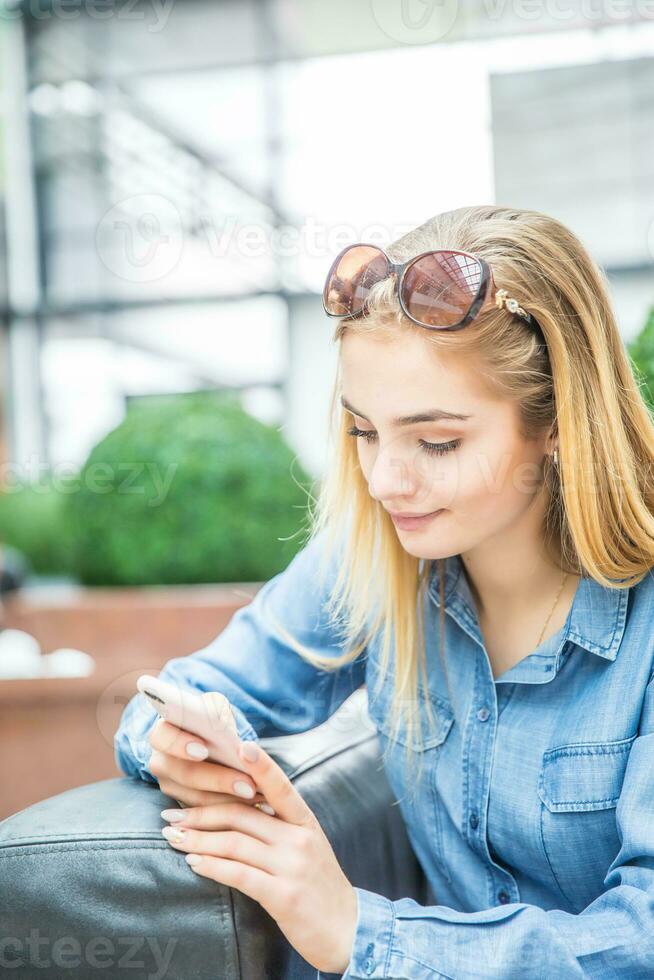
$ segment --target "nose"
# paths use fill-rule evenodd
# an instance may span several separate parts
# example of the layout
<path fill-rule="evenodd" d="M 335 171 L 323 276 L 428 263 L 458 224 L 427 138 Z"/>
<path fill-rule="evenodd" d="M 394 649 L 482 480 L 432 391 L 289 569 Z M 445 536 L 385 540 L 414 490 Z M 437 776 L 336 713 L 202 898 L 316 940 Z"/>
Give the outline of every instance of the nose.
<path fill-rule="evenodd" d="M 416 474 L 404 458 L 384 451 L 378 453 L 369 476 L 369 491 L 372 496 L 390 509 L 402 510 L 394 504 L 402 498 L 412 498 L 416 493 L 419 486 Z"/>

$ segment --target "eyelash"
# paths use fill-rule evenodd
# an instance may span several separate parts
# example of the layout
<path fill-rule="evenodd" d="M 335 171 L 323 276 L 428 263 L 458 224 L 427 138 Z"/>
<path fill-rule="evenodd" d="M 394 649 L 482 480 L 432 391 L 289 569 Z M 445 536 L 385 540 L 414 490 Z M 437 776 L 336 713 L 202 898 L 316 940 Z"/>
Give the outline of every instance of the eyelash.
<path fill-rule="evenodd" d="M 460 445 L 461 439 L 456 439 L 445 443 L 430 443 L 423 440 L 419 440 L 421 446 L 426 453 L 430 455 L 444 455 L 456 449 Z M 354 426 L 347 430 L 349 435 L 354 437 L 363 438 L 368 442 L 372 442 L 376 435 L 373 431 L 362 430 Z"/>

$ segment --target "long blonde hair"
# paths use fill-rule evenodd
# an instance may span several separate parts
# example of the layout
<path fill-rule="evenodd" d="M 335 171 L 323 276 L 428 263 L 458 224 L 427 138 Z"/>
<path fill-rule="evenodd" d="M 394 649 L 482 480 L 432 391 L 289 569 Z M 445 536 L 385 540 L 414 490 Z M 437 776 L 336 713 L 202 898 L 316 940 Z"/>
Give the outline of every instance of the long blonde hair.
<path fill-rule="evenodd" d="M 391 277 L 373 287 L 366 316 L 338 322 L 332 340 L 341 341 L 347 331 L 383 338 L 416 331 L 435 348 L 472 356 L 496 395 L 516 402 L 523 439 L 534 438 L 550 426 L 558 435 L 559 466 L 544 462 L 543 478 L 547 497 L 544 544 L 568 572 L 591 577 L 606 587 L 627 588 L 640 582 L 654 562 L 654 496 L 649 476 L 654 456 L 654 426 L 617 326 L 605 275 L 576 236 L 557 220 L 537 211 L 489 205 L 460 208 L 437 215 L 395 241 L 386 251 L 396 263 L 429 249 L 456 248 L 483 256 L 492 267 L 497 287 L 502 287 L 538 320 L 547 345 L 518 317 L 494 306 L 461 331 L 424 330 L 402 314 Z M 422 744 L 422 730 L 410 706 L 419 704 L 418 666 L 427 691 L 423 620 L 426 585 L 433 562 L 417 558 L 404 551 L 388 513 L 370 494 L 359 464 L 355 441 L 346 434 L 348 419 L 340 403 L 340 375 L 338 371 L 331 400 L 329 439 L 333 457 L 320 484 L 315 508 L 309 507 L 309 537 L 322 536 L 320 576 L 329 564 L 338 567 L 325 606 L 343 632 L 345 652 L 338 657 L 319 656 L 277 624 L 287 643 L 312 665 L 330 672 L 354 661 L 383 630 L 380 684 L 393 654 L 392 740 L 404 722 L 408 759 L 414 737 Z M 437 559 L 440 589 L 440 652 L 447 683 L 444 655 L 445 620 L 444 559 Z M 433 723 L 429 699 L 423 701 Z"/>

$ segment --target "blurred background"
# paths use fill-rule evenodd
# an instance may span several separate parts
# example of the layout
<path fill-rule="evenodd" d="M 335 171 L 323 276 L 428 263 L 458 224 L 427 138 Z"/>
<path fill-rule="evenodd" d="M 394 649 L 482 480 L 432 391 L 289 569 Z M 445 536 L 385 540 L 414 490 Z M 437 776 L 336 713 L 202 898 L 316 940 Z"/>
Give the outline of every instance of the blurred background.
<path fill-rule="evenodd" d="M 70 786 L 117 775 L 111 739 L 138 676 L 208 643 L 266 579 L 282 570 L 301 546 L 309 494 L 315 494 L 327 460 L 328 403 L 337 359 L 319 293 L 333 255 L 354 240 L 385 244 L 441 210 L 491 201 L 549 212 L 578 233 L 609 277 L 623 337 L 647 385 L 654 365 L 654 4 L 627 0 L 492 3 L 407 0 L 0 0 L 0 515 L 2 622 L 0 637 L 0 817 Z"/>

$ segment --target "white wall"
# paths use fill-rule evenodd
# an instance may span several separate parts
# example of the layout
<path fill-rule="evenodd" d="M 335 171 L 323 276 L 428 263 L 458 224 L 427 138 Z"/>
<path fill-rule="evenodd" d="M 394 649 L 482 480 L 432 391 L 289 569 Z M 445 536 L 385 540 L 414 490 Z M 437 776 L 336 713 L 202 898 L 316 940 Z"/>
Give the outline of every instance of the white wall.
<path fill-rule="evenodd" d="M 289 367 L 287 379 L 286 423 L 284 430 L 289 442 L 298 453 L 301 461 L 312 475 L 318 476 L 323 473 L 326 459 L 329 404 L 337 368 L 337 345 L 331 342 L 334 325 L 323 312 L 320 296 L 303 295 L 291 298 L 289 324 Z"/>
<path fill-rule="evenodd" d="M 654 58 L 637 58 L 491 76 L 491 96 L 496 199 L 498 203 L 541 210 L 563 221 L 587 246 L 595 259 L 609 272 L 621 331 L 628 339 L 642 328 L 648 308 L 654 304 L 654 137 Z"/>

